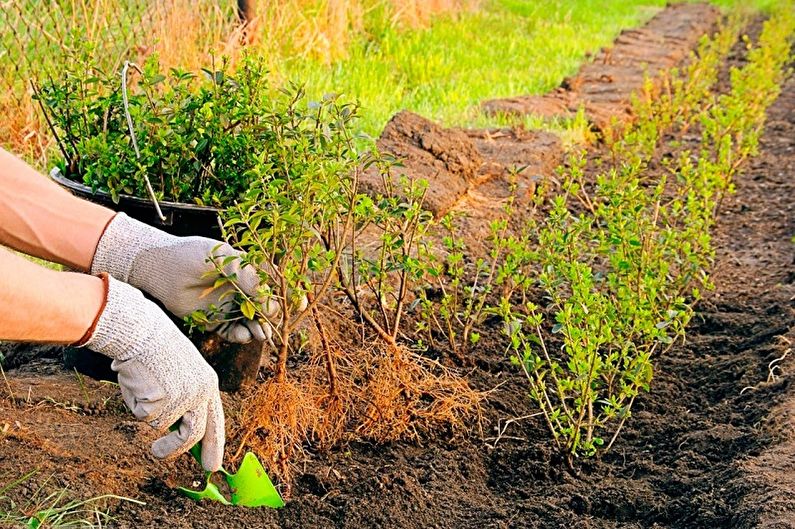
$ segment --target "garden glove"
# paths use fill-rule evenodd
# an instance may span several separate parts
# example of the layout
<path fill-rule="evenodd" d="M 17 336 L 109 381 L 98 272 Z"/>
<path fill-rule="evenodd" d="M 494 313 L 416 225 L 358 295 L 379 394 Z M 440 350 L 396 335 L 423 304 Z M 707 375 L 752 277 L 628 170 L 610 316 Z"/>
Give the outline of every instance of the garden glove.
<path fill-rule="evenodd" d="M 179 455 L 201 441 L 201 465 L 210 472 L 221 468 L 225 441 L 224 418 L 217 376 L 191 342 L 163 312 L 157 305 L 145 298 L 139 290 L 103 274 L 107 290 L 105 303 L 93 326 L 79 344 L 113 359 L 111 368 L 118 373 L 118 381 L 124 401 L 138 419 L 145 421 L 159 431 L 165 431 L 179 420 L 179 427 L 151 444 L 153 456 L 162 459 Z"/>
<path fill-rule="evenodd" d="M 158 300 L 177 317 L 183 318 L 197 310 L 207 311 L 213 306 L 220 310 L 223 317 L 219 323 L 211 323 L 208 330 L 217 332 L 222 338 L 234 343 L 246 343 L 252 340 L 270 341 L 272 330 L 269 323 L 246 319 L 237 306 L 228 308 L 233 296 L 227 293 L 235 287 L 228 283 L 212 289 L 218 275 L 210 257 L 220 265 L 228 255 L 242 255 L 228 244 L 204 237 L 177 237 L 135 220 L 119 212 L 107 226 L 98 243 L 91 267 L 92 275 L 105 272 L 116 278 L 146 292 Z M 227 275 L 235 275 L 237 284 L 246 295 L 260 302 L 268 319 L 273 321 L 278 312 L 278 303 L 270 298 L 268 286 L 260 285 L 259 277 L 252 266 L 242 266 L 240 259 L 234 259 L 222 268 Z"/>

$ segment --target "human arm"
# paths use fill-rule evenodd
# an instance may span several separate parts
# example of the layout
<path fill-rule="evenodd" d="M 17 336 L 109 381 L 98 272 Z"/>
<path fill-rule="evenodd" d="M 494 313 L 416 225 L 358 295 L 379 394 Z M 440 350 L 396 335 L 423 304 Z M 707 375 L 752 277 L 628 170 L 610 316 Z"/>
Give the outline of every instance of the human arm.
<path fill-rule="evenodd" d="M 219 260 L 239 253 L 225 243 L 202 237 L 176 237 L 123 215 L 75 197 L 18 158 L 0 148 L 0 235 L 0 243 L 27 254 L 68 266 L 78 271 L 105 272 L 146 292 L 158 300 L 171 312 L 182 319 L 196 310 L 206 310 L 228 303 L 224 322 L 210 327 L 229 341 L 244 343 L 254 339 L 264 341 L 271 329 L 266 324 L 245 319 L 226 293 L 233 287 L 228 285 L 209 291 L 215 281 L 215 267 L 208 259 L 211 253 Z M 241 267 L 239 259 L 225 265 L 226 272 L 235 274 L 239 286 L 253 299 L 261 299 L 259 277 L 251 267 Z"/>
<path fill-rule="evenodd" d="M 75 343 L 84 336 L 99 312 L 104 300 L 104 287 L 100 278 L 83 274 L 55 271 L 36 264 L 0 247 L 0 340 L 58 343 Z"/>
<path fill-rule="evenodd" d="M 75 197 L 17 157 L 0 148 L 0 243 L 29 255 L 65 265 L 77 271 L 86 271 L 90 269 L 95 249 L 103 231 L 115 214 L 110 210 Z"/>
<path fill-rule="evenodd" d="M 197 442 L 202 440 L 202 464 L 208 470 L 217 470 L 222 464 L 224 441 L 224 421 L 217 376 L 191 343 L 155 304 L 145 299 L 137 289 L 108 277 L 103 278 L 46 269 L 0 247 L 0 340 L 44 342 L 82 345 L 113 359 L 111 366 L 117 373 L 123 398 L 136 417 L 165 433 L 169 426 L 179 421 L 178 429 L 153 442 L 152 451 L 157 458 L 172 457 L 187 450 Z"/>

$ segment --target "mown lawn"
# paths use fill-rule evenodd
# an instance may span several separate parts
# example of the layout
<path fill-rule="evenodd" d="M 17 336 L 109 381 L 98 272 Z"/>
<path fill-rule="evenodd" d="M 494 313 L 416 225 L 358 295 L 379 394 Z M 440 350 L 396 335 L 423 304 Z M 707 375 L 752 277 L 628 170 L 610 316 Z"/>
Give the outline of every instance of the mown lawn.
<path fill-rule="evenodd" d="M 588 53 L 609 44 L 622 29 L 641 25 L 665 4 L 665 0 L 574 0 L 563 2 L 551 0 L 485 0 L 477 10 L 452 17 L 439 17 L 428 29 L 404 31 L 388 28 L 362 38 L 351 46 L 348 57 L 330 64 L 301 58 L 288 59 L 276 69 L 277 76 L 305 82 L 310 93 L 316 95 L 331 92 L 343 93 L 359 100 L 362 106 L 362 129 L 371 135 L 378 134 L 390 117 L 400 110 L 407 109 L 450 126 L 485 125 L 490 121 L 479 113 L 479 103 L 484 99 L 545 92 L 559 84 L 565 76 L 575 72 Z M 738 4 L 736 0 L 716 1 L 725 7 Z M 765 0 L 753 2 L 759 8 L 775 2 Z"/>

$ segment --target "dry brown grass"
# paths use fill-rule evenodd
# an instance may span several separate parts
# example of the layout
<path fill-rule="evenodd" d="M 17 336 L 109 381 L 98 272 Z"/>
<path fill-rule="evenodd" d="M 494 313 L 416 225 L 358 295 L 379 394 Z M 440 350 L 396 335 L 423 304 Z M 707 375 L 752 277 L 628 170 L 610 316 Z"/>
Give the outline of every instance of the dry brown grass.
<path fill-rule="evenodd" d="M 217 0 L 173 0 L 163 3 L 154 3 L 142 18 L 145 38 L 149 42 L 138 42 L 139 49 L 158 52 L 163 66 L 195 67 L 206 65 L 210 55 L 228 56 L 233 59 L 243 48 L 252 49 L 273 63 L 298 57 L 308 57 L 328 61 L 343 57 L 352 41 L 367 31 L 367 20 L 375 17 L 380 18 L 378 24 L 391 27 L 414 28 L 426 26 L 434 16 L 472 9 L 477 0 L 261 0 L 256 3 L 254 19 L 249 21 L 246 28 L 241 28 L 228 6 Z"/>
<path fill-rule="evenodd" d="M 458 0 L 392 0 L 392 6 L 395 12 L 396 20 L 405 25 L 412 27 L 423 27 L 428 25 L 435 15 L 442 13 L 454 13 L 459 11 L 473 9 L 478 3 L 474 1 Z"/>
<path fill-rule="evenodd" d="M 212 57 L 228 56 L 232 63 L 243 49 L 250 49 L 275 65 L 290 58 L 310 57 L 324 61 L 331 61 L 344 56 L 351 42 L 366 31 L 369 21 L 377 20 L 376 26 L 401 27 L 420 27 L 428 24 L 433 16 L 473 8 L 478 0 L 258 0 L 256 7 L 256 15 L 246 28 L 241 27 L 235 15 L 233 0 L 170 0 L 163 2 L 149 2 L 145 0 L 64 0 L 45 9 L 32 0 L 6 0 L 0 3 L 0 23 L 4 28 L 0 45 L 0 99 L 0 144 L 37 162 L 41 169 L 47 168 L 45 156 L 51 146 L 50 135 L 30 95 L 29 80 L 60 74 L 66 52 L 73 48 L 69 34 L 79 34 L 79 41 L 96 44 L 97 61 L 110 71 L 118 70 L 124 59 L 139 60 L 150 53 L 157 53 L 164 68 L 177 67 L 194 71 L 209 64 Z"/>
<path fill-rule="evenodd" d="M 38 109 L 31 97 L 26 91 L 18 96 L 8 89 L 0 93 L 0 145 L 29 160 L 38 160 L 42 168 L 47 166 L 47 155 L 51 144 L 50 137 L 41 121 Z"/>
<path fill-rule="evenodd" d="M 235 58 L 242 42 L 240 27 L 228 9 L 224 9 L 215 1 L 172 0 L 168 2 L 153 2 L 142 19 L 147 37 L 138 37 L 137 50 L 141 56 L 156 52 L 164 68 L 176 67 L 192 71 L 209 65 L 212 56 L 226 56 Z"/>
<path fill-rule="evenodd" d="M 380 26 L 414 28 L 426 26 L 434 16 L 472 9 L 476 4 L 476 0 L 285 0 L 274 2 L 265 0 L 258 2 L 256 19 L 252 22 L 251 35 L 254 43 L 262 48 L 266 56 L 279 60 L 284 57 L 309 56 L 316 59 L 331 61 L 344 56 L 351 41 L 366 31 L 368 17 L 374 13 Z"/>

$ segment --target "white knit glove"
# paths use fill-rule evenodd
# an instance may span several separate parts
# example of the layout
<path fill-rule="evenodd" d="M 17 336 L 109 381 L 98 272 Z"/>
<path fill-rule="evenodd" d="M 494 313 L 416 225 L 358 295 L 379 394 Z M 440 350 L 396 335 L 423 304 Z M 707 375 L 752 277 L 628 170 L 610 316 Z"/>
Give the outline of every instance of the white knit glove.
<path fill-rule="evenodd" d="M 162 311 L 133 287 L 106 276 L 107 284 L 107 296 L 105 305 L 95 323 L 80 345 L 112 358 L 111 368 L 118 373 L 118 380 L 124 401 L 138 419 L 145 421 L 161 432 L 180 420 L 178 429 L 156 440 L 152 446 L 152 455 L 161 459 L 179 455 L 202 440 L 202 466 L 210 472 L 221 468 L 225 441 L 224 418 L 217 376 L 190 341 Z"/>
<path fill-rule="evenodd" d="M 206 237 L 179 237 L 171 235 L 119 213 L 112 219 L 99 241 L 91 267 L 92 275 L 105 272 L 120 280 L 146 292 L 158 300 L 173 314 L 182 318 L 198 310 L 206 311 L 213 306 L 221 311 L 224 321 L 209 326 L 208 330 L 215 331 L 226 340 L 237 343 L 246 343 L 252 340 L 270 341 L 272 330 L 268 323 L 245 319 L 229 292 L 234 286 L 226 284 L 209 291 L 219 276 L 210 258 L 221 265 L 225 257 L 240 254 L 229 245 Z M 273 300 L 268 300 L 270 291 L 267 286 L 261 285 L 257 274 L 251 266 L 242 267 L 238 258 L 222 267 L 227 275 L 235 275 L 237 284 L 245 294 L 263 303 L 266 313 L 273 322 L 278 312 L 278 304 Z"/>

